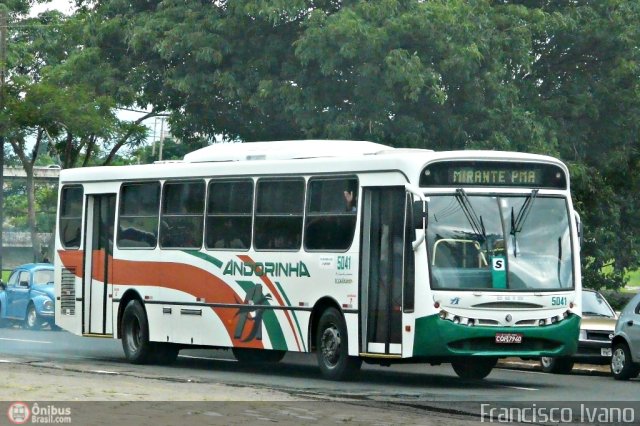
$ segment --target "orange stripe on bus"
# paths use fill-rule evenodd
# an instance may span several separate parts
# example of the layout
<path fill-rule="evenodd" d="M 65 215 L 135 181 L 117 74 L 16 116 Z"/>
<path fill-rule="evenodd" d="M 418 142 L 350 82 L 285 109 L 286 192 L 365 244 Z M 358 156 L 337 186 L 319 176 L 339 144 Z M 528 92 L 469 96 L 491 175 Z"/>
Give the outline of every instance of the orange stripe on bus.
<path fill-rule="evenodd" d="M 202 298 L 208 302 L 237 304 L 244 303 L 231 287 L 219 278 L 197 267 L 179 263 L 163 262 L 130 261 L 110 258 L 111 284 L 133 286 L 151 286 L 168 288 L 188 293 L 196 298 Z M 249 336 L 251 327 L 245 327 L 239 340 L 234 338 L 235 331 L 239 318 L 237 314 L 238 308 L 211 307 L 222 321 L 231 340 L 236 347 L 263 348 L 263 341 L 255 339 L 247 342 L 241 341 Z M 82 251 L 60 251 L 59 254 L 65 268 L 76 267 L 76 276 L 82 278 Z M 104 266 L 97 268 L 95 279 L 104 279 Z"/>

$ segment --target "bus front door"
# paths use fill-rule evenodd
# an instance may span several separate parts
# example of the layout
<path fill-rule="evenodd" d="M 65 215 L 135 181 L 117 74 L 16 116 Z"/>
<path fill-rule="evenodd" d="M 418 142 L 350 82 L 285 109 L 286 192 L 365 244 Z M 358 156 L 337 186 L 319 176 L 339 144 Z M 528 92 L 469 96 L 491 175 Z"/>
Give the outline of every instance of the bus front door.
<path fill-rule="evenodd" d="M 406 195 L 404 187 L 377 187 L 373 188 L 363 188 L 363 204 L 361 272 L 360 292 L 361 308 L 361 353 L 395 356 L 401 355 L 402 332 L 402 296 L 405 213 L 405 203 Z"/>
<path fill-rule="evenodd" d="M 115 210 L 116 194 L 101 194 L 97 195 L 88 195 L 87 203 L 85 251 L 83 286 L 83 335 L 103 335 L 108 336 L 113 334 L 112 321 L 111 299 L 109 297 L 109 280 L 112 275 L 112 261 L 114 234 Z"/>

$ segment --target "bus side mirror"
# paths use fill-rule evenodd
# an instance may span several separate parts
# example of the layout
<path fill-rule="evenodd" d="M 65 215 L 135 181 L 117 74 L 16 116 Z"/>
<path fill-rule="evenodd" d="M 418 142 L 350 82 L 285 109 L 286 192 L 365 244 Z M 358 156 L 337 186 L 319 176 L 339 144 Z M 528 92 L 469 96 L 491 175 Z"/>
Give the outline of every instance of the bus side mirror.
<path fill-rule="evenodd" d="M 428 208 L 427 203 L 421 200 L 417 200 L 412 202 L 412 221 L 414 229 L 425 229 L 427 222 L 427 216 Z"/>

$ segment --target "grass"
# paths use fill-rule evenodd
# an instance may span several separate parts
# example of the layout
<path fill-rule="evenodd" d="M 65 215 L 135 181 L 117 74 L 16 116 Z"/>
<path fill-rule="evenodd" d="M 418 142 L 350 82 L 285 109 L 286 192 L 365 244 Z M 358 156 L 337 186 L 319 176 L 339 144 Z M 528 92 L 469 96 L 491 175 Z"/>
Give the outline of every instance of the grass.
<path fill-rule="evenodd" d="M 636 270 L 628 273 L 629 280 L 627 286 L 630 287 L 640 287 L 640 270 Z"/>
<path fill-rule="evenodd" d="M 7 270 L 3 270 L 2 273 L 2 281 L 6 283 L 9 277 L 11 271 Z"/>

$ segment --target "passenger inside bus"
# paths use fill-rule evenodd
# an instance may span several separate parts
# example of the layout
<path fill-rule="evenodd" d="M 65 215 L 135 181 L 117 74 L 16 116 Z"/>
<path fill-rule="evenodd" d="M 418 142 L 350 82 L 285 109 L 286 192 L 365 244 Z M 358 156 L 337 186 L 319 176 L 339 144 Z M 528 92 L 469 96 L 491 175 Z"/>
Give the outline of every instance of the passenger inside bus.
<path fill-rule="evenodd" d="M 236 236 L 237 232 L 234 231 L 233 225 L 231 219 L 227 219 L 224 223 L 221 231 L 222 235 L 214 242 L 213 248 L 221 249 L 222 248 L 229 248 L 246 249 L 249 245 L 244 243 L 241 239 Z"/>

